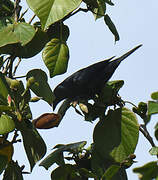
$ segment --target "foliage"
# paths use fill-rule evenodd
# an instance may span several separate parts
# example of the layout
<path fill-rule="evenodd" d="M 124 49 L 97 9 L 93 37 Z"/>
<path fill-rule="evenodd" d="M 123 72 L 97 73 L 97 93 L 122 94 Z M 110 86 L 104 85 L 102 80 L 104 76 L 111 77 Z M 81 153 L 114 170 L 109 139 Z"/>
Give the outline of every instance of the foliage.
<path fill-rule="evenodd" d="M 0 97 L 0 175 L 3 171 L 3 180 L 14 179 L 23 180 L 23 171 L 24 167 L 19 165 L 17 161 L 13 161 L 12 157 L 14 153 L 14 144 L 23 141 L 24 149 L 30 164 L 30 171 L 32 171 L 35 164 L 45 156 L 46 152 L 46 145 L 37 129 L 46 129 L 59 126 L 66 113 L 70 106 L 74 107 L 75 112 L 83 116 L 84 120 L 92 122 L 98 120 L 93 132 L 93 143 L 86 149 L 86 141 L 68 144 L 59 144 L 54 147 L 53 152 L 42 160 L 40 165 L 47 169 L 55 163 L 59 166 L 51 172 L 51 178 L 56 180 L 75 179 L 87 180 L 88 178 L 110 180 L 118 180 L 127 179 L 126 169 L 130 167 L 134 162 L 135 157 L 134 153 L 137 145 L 140 131 L 150 143 L 152 147 L 149 154 L 158 156 L 158 148 L 155 144 L 146 127 L 150 121 L 153 114 L 158 114 L 158 92 L 154 92 L 151 96 L 152 100 L 148 101 L 147 103 L 141 102 L 136 106 L 131 103 L 133 107 L 132 111 L 125 106 L 127 102 L 122 100 L 118 93 L 120 89 L 124 86 L 124 81 L 111 81 L 106 84 L 100 93 L 93 99 L 93 103 L 86 100 L 82 100 L 76 104 L 71 103 L 69 99 L 65 100 L 59 109 L 57 114 L 53 113 L 46 113 L 32 121 L 32 114 L 30 106 L 31 101 L 35 103 L 42 99 L 51 106 L 55 97 L 48 83 L 48 76 L 42 69 L 32 69 L 22 78 L 26 78 L 26 84 L 15 76 L 18 67 L 21 61 L 25 58 L 31 58 L 42 51 L 42 55 L 43 61 L 48 69 L 50 78 L 66 72 L 69 59 L 69 49 L 67 42 L 69 35 L 69 27 L 64 24 L 65 19 L 69 19 L 77 13 L 84 12 L 91 12 L 94 16 L 95 20 L 102 18 L 109 29 L 114 36 L 115 41 L 119 41 L 119 35 L 116 28 L 111 18 L 106 12 L 108 5 L 114 6 L 114 3 L 110 0 L 33 0 L 35 1 L 27 0 L 28 6 L 35 14 L 30 22 L 26 22 L 25 17 L 27 11 L 23 12 L 23 8 L 19 5 L 20 1 L 1 0 L 0 3 Z M 158 164 L 156 160 L 134 170 L 134 172 L 141 174 L 140 179 L 145 180 L 154 178 L 158 179 Z M 143 125 L 139 125 L 137 119 L 137 115 L 142 118 L 144 123 Z M 155 136 L 158 141 L 158 122 L 155 127 Z M 39 21 L 32 23 L 35 16 L 39 17 Z M 81 3 L 85 4 L 86 8 L 81 8 Z M 32 91 L 37 97 L 32 97 Z M 16 60 L 19 64 L 15 65 Z M 21 139 L 18 138 L 21 133 Z"/>

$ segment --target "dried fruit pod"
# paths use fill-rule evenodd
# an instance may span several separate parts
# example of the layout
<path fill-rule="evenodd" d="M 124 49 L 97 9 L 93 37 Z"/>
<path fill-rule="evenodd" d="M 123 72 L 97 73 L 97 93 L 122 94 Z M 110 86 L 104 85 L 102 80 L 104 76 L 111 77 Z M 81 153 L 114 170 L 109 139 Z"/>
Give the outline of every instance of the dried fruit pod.
<path fill-rule="evenodd" d="M 37 129 L 49 129 L 54 127 L 58 127 L 59 123 L 60 123 L 60 119 L 61 119 L 59 114 L 51 113 L 47 113 L 43 114 L 39 117 L 38 118 L 33 120 L 32 122 Z"/>

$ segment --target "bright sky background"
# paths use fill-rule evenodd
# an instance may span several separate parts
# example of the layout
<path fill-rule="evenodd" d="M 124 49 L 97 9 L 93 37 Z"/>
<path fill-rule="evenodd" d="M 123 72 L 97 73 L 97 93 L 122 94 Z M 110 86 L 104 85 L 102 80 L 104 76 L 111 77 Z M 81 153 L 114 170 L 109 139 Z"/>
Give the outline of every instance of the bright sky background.
<path fill-rule="evenodd" d="M 103 19 L 100 19 L 95 22 L 92 13 L 79 13 L 65 22 L 65 24 L 69 26 L 70 30 L 70 36 L 68 40 L 68 45 L 70 49 L 70 58 L 67 73 L 61 75 L 49 80 L 49 83 L 52 89 L 59 83 L 71 74 L 81 68 L 115 55 L 119 56 L 126 52 L 137 45 L 143 44 L 143 46 L 124 61 L 121 64 L 113 76 L 111 80 L 124 80 L 125 84 L 120 92 L 123 100 L 127 100 L 137 104 L 141 101 L 148 101 L 152 92 L 158 90 L 158 83 L 157 78 L 158 68 L 158 61 L 157 56 L 158 46 L 157 44 L 158 38 L 157 34 L 158 30 L 158 23 L 157 25 L 158 16 L 157 9 L 158 5 L 158 1 L 151 1 L 147 3 L 143 0 L 114 0 L 115 7 L 107 6 L 107 13 L 109 14 L 116 26 L 120 35 L 120 41 L 115 44 L 113 35 L 112 34 L 104 23 Z M 40 130 L 39 132 L 44 139 L 47 145 L 47 155 L 56 144 L 64 144 L 82 141 L 86 141 L 89 146 L 92 142 L 92 137 L 93 129 L 96 123 L 97 122 L 91 123 L 87 122 L 80 116 L 75 113 L 73 109 L 70 109 L 62 121 L 58 128 L 47 130 Z M 146 162 L 154 160 L 154 158 L 150 156 L 148 152 L 151 146 L 140 133 L 139 143 L 135 153 L 136 154 L 138 163 L 134 164 L 131 168 L 127 170 L 129 180 L 136 180 L 138 179 L 137 175 L 132 172 L 132 168 L 145 164 Z M 24 59 L 19 68 L 18 75 L 25 75 L 30 70 L 34 68 L 40 68 L 48 74 L 48 72 L 42 60 L 41 53 L 31 59 Z M 41 168 L 37 164 L 31 175 L 25 175 L 23 179 L 28 180 L 32 179 L 45 180 L 50 179 L 50 174 L 53 168 L 52 166 L 47 172 L 42 166 Z M 44 113 L 52 112 L 52 110 L 47 103 L 41 101 L 31 105 L 34 119 Z M 18 160 L 20 165 L 26 164 L 25 171 L 29 171 L 29 165 L 23 152 L 22 144 L 20 144 L 15 146 L 14 160 Z M 153 136 L 153 128 L 157 121 L 157 117 L 154 116 L 148 128 Z M 33 14 L 29 13 L 27 18 L 31 18 Z M 25 9 L 27 8 L 26 3 L 22 2 Z M 142 122 L 139 118 L 140 124 Z"/>

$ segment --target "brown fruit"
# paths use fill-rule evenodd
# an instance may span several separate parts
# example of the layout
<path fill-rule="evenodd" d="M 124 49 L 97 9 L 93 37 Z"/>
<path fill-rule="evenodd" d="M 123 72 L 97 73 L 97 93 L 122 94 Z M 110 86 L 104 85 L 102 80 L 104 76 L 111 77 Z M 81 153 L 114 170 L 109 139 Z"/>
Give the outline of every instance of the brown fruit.
<path fill-rule="evenodd" d="M 39 117 L 38 118 L 33 120 L 32 122 L 37 129 L 49 129 L 54 127 L 58 127 L 58 126 L 60 122 L 60 116 L 59 114 L 51 113 L 46 113 L 44 114 L 43 114 Z"/>

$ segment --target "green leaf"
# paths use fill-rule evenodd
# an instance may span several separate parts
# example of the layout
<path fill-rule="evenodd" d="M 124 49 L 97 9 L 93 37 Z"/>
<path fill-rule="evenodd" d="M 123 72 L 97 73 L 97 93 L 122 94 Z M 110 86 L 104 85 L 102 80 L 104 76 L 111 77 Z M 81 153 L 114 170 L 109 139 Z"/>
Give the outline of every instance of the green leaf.
<path fill-rule="evenodd" d="M 158 100 L 158 90 L 157 92 L 153 92 L 151 95 L 151 98 L 154 100 Z"/>
<path fill-rule="evenodd" d="M 111 151 L 111 155 L 116 162 L 121 162 L 129 156 L 129 155 L 134 153 L 136 146 L 138 142 L 139 132 L 139 125 L 136 117 L 134 113 L 128 109 L 127 108 L 123 108 L 122 111 L 121 129 L 121 142 L 119 146 L 114 148 L 112 152 Z"/>
<path fill-rule="evenodd" d="M 0 71 L 0 104 L 7 105 L 8 105 L 7 98 L 8 97 L 10 90 L 9 92 L 10 89 L 5 79 L 5 77 Z"/>
<path fill-rule="evenodd" d="M 0 156 L 0 163 L 1 161 L 0 166 L 0 174 L 3 172 L 7 165 L 8 161 L 8 160 L 7 156 L 1 155 Z"/>
<path fill-rule="evenodd" d="M 43 59 L 43 60 L 49 71 L 50 75 L 50 77 L 52 77 L 56 75 L 62 74 L 66 72 L 69 58 L 69 50 L 67 44 L 65 42 L 55 38 L 56 39 L 53 39 L 49 42 L 47 43 L 45 47 L 42 55 Z"/>
<path fill-rule="evenodd" d="M 40 69 L 32 69 L 34 70 L 29 71 L 26 76 L 27 82 L 27 86 L 31 86 L 29 88 L 38 96 L 43 98 L 43 100 L 44 100 L 50 104 L 51 105 L 54 99 L 53 93 L 47 81 L 48 81 L 48 79 L 46 73 Z M 31 80 L 33 80 L 32 84 L 31 81 Z"/>
<path fill-rule="evenodd" d="M 98 101 L 103 104 L 108 106 L 113 105 L 120 104 L 121 102 L 120 103 L 120 98 L 118 98 L 118 93 L 120 89 L 124 85 L 124 81 L 122 80 L 119 80 L 115 81 L 110 81 L 106 83 L 105 87 L 104 87 L 99 95 Z"/>
<path fill-rule="evenodd" d="M 57 180 L 66 180 L 68 179 L 73 180 L 77 179 L 75 180 L 83 180 L 82 177 L 81 179 L 79 174 L 73 165 L 69 164 L 66 164 L 57 168 L 53 171 L 52 171 L 51 175 L 51 179 L 54 180 L 54 179 Z"/>
<path fill-rule="evenodd" d="M 46 146 L 44 141 L 36 129 L 33 127 L 31 122 L 30 121 L 26 121 L 26 122 L 23 121 L 16 124 L 17 127 L 21 132 L 23 140 L 23 144 L 30 164 L 31 170 L 31 172 L 34 166 L 38 161 L 42 159 L 46 152 Z"/>
<path fill-rule="evenodd" d="M 83 1 L 79 0 L 65 0 L 67 1 L 59 0 L 37 0 L 31 1 L 33 0 L 27 0 L 27 2 L 29 6 L 39 18 L 42 24 L 42 28 L 45 29 L 46 29 L 52 24 L 60 20 L 73 11 L 78 8 L 80 4 Z"/>
<path fill-rule="evenodd" d="M 29 58 L 34 56 L 40 52 L 44 47 L 47 42 L 49 41 L 46 32 L 42 31 L 39 27 L 37 30 L 36 28 L 36 32 L 34 36 L 27 44 L 23 46 L 20 44 L 19 43 L 9 44 L 0 48 L 0 53 L 5 54 L 14 54 L 18 57 L 25 58 Z"/>
<path fill-rule="evenodd" d="M 115 165 L 111 165 L 106 171 L 102 177 L 103 180 L 111 180 L 114 175 L 119 171 L 120 167 L 121 166 Z"/>
<path fill-rule="evenodd" d="M 62 41 L 66 42 L 69 36 L 70 32 L 68 26 L 64 25 L 65 24 L 61 22 L 57 22 L 53 24 L 52 24 L 47 31 L 47 33 L 49 37 L 50 40 L 56 38 L 56 39 L 60 39 L 60 41 Z"/>
<path fill-rule="evenodd" d="M 158 122 L 155 127 L 155 136 L 158 141 Z"/>
<path fill-rule="evenodd" d="M 24 58 L 29 58 L 34 56 L 40 52 L 44 47 L 47 42 L 49 41 L 46 32 L 42 31 L 39 27 L 37 30 L 36 28 L 36 34 L 34 36 L 31 41 L 24 46 L 16 47 L 18 48 L 17 53 L 16 51 L 17 56 Z"/>
<path fill-rule="evenodd" d="M 93 15 L 94 15 L 96 21 L 99 17 L 100 18 L 103 17 L 106 11 L 106 7 L 105 0 L 97 0 L 97 2 L 98 6 L 94 8 L 92 8 Z"/>
<path fill-rule="evenodd" d="M 102 119 L 98 122 L 94 129 L 93 136 L 94 143 L 95 149 L 103 159 L 108 158 L 109 158 L 110 152 L 116 147 L 120 144 L 121 140 L 121 108 L 114 110 L 109 110 L 107 115 Z M 110 140 L 109 142 L 109 138 L 110 136 Z"/>
<path fill-rule="evenodd" d="M 99 153 L 102 158 L 109 158 L 110 155 L 116 162 L 120 162 L 120 163 L 125 159 L 131 154 L 133 154 L 134 151 L 136 147 L 138 140 L 139 130 L 139 126 L 135 114 L 129 110 L 123 107 L 122 112 L 121 109 L 112 110 L 109 110 L 107 116 L 99 121 L 94 130 L 93 134 L 93 138 L 95 146 L 97 153 Z M 110 140 L 109 142 L 109 138 L 110 136 Z"/>
<path fill-rule="evenodd" d="M 18 23 L 9 25 L 6 27 L 0 30 L 0 38 L 1 36 L 0 43 L 0 47 L 3 47 L 6 45 L 11 44 L 19 43 L 23 46 L 27 44 L 27 43 L 31 41 L 35 34 L 36 33 L 34 27 L 29 24 L 25 23 L 21 22 L 23 23 Z M 1 48 L 0 49 L 1 51 Z"/>
<path fill-rule="evenodd" d="M 110 17 L 106 14 L 104 17 L 104 20 L 106 24 L 114 36 L 115 38 L 115 43 L 117 40 L 118 42 L 120 38 L 116 28 Z"/>
<path fill-rule="evenodd" d="M 133 173 L 134 172 L 139 174 L 139 179 L 142 180 L 148 180 L 158 178 L 158 162 L 156 161 L 152 161 L 154 162 L 150 162 L 146 164 L 143 166 L 136 168 L 133 169 Z"/>
<path fill-rule="evenodd" d="M 8 165 L 5 171 L 3 176 L 3 180 L 23 180 L 22 170 L 20 166 L 19 167 L 18 162 L 11 161 Z"/>
<path fill-rule="evenodd" d="M 43 166 L 47 171 L 49 167 L 50 167 L 55 163 L 59 165 L 60 166 L 64 165 L 65 164 L 63 154 L 64 153 L 60 150 L 62 149 L 58 149 L 56 150 L 47 156 L 39 165 L 39 166 Z"/>
<path fill-rule="evenodd" d="M 40 164 L 40 166 L 42 166 L 46 168 L 47 169 L 55 163 L 59 165 L 60 165 L 60 166 L 65 164 L 63 156 L 63 152 L 67 151 L 68 152 L 78 152 L 84 147 L 86 143 L 85 141 L 82 141 L 80 142 L 64 145 L 64 144 L 57 145 L 53 148 L 57 148 L 57 150 L 56 150 L 46 157 Z"/>
<path fill-rule="evenodd" d="M 158 102 L 152 101 L 148 101 L 148 114 L 149 116 L 153 114 L 157 114 L 158 112 Z"/>
<path fill-rule="evenodd" d="M 2 114 L 0 117 L 0 133 L 1 135 L 4 134 L 8 133 L 14 130 L 15 129 L 15 125 L 14 122 L 10 116 Z"/>
<path fill-rule="evenodd" d="M 149 152 L 151 155 L 158 155 L 158 147 L 152 147 Z"/>

